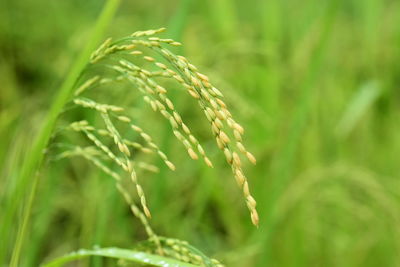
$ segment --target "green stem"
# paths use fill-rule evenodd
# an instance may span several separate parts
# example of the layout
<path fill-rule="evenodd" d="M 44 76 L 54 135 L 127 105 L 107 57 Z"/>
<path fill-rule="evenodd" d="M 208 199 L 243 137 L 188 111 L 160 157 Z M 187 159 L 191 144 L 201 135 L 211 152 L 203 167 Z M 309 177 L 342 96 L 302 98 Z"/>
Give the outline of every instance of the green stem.
<path fill-rule="evenodd" d="M 10 264 L 11 267 L 17 267 L 19 261 L 22 245 L 25 239 L 26 231 L 30 216 L 32 206 L 35 196 L 39 175 L 34 175 L 40 166 L 44 156 L 44 151 L 51 135 L 58 116 L 71 95 L 75 83 L 80 74 L 85 67 L 89 59 L 91 53 L 96 47 L 102 38 L 106 28 L 113 17 L 121 0 L 108 0 L 104 6 L 102 11 L 98 19 L 93 33 L 85 48 L 81 53 L 75 62 L 68 76 L 61 86 L 59 92 L 54 101 L 39 132 L 22 168 L 21 174 L 18 181 L 17 191 L 15 195 L 15 201 L 11 204 L 17 208 L 21 201 L 23 192 L 22 187 L 33 175 L 34 179 L 25 208 L 24 209 L 22 222 L 19 227 Z M 17 209 L 10 209 L 14 212 Z"/>

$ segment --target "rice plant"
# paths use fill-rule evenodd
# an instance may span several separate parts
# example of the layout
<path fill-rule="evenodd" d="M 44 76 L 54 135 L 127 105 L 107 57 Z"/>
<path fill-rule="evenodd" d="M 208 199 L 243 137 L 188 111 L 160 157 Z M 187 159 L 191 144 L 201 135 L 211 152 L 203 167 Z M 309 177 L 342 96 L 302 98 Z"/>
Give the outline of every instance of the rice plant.
<path fill-rule="evenodd" d="M 242 159 L 245 158 L 252 163 L 256 164 L 256 158 L 245 148 L 242 138 L 245 130 L 233 117 L 224 101 L 222 92 L 212 85 L 208 77 L 202 73 L 184 57 L 173 53 L 170 49 L 181 44 L 171 39 L 164 39 L 157 36 L 166 29 L 161 28 L 155 30 L 139 31 L 119 40 L 106 39 L 92 54 L 86 66 L 75 83 L 73 95 L 64 107 L 47 149 L 48 156 L 52 161 L 80 157 L 99 169 L 115 181 L 115 186 L 130 208 L 132 213 L 142 224 L 148 237 L 148 241 L 139 243 L 136 250 L 169 258 L 199 266 L 223 266 L 217 260 L 208 258 L 192 247 L 187 242 L 159 236 L 151 227 L 151 204 L 147 200 L 145 190 L 141 181 L 145 176 L 138 170 L 157 171 L 157 167 L 146 161 L 145 154 L 153 154 L 159 157 L 172 172 L 180 166 L 170 161 L 168 156 L 159 147 L 149 131 L 137 123 L 133 110 L 140 102 L 145 103 L 155 112 L 170 124 L 171 132 L 182 145 L 182 149 L 192 160 L 202 160 L 206 166 L 212 168 L 213 164 L 206 151 L 191 130 L 186 121 L 175 107 L 173 98 L 168 97 L 171 90 L 187 93 L 199 107 L 209 124 L 217 145 L 232 170 L 232 174 L 241 190 L 253 224 L 258 227 L 259 220 L 255 200 L 250 192 L 248 181 L 242 169 Z M 62 259 L 75 259 L 74 255 L 91 255 L 82 251 Z M 64 261 L 59 259 L 48 265 L 59 264 Z"/>
<path fill-rule="evenodd" d="M 272 266 L 399 266 L 400 245 L 398 227 L 400 215 L 399 174 L 399 71 L 400 2 L 391 0 L 305 1 L 197 1 L 189 0 L 161 1 L 148 0 L 142 1 L 97 0 L 81 1 L 9 0 L 0 7 L 0 266 L 39 266 L 43 264 L 73 266 L 124 266 L 159 265 L 166 261 L 171 265 L 191 266 L 195 263 L 213 264 L 211 257 L 231 267 Z M 184 55 L 198 70 L 188 69 L 200 84 L 204 80 L 195 73 L 207 74 L 209 84 L 223 92 L 224 97 L 209 95 L 224 102 L 235 121 L 245 128 L 242 144 L 257 157 L 257 166 L 251 166 L 227 120 L 220 120 L 211 103 L 195 90 L 189 90 L 178 79 L 191 86 L 196 83 L 162 54 L 161 49 L 166 49 L 175 55 Z M 214 130 L 222 130 L 219 139 L 226 140 L 233 158 L 234 151 L 239 157 L 260 217 L 260 227 L 253 227 L 242 193 L 245 186 L 237 186 L 235 176 L 216 140 Z M 153 29 L 165 25 L 169 30 L 148 35 L 122 37 L 137 29 Z M 136 172 L 134 184 L 129 167 Z M 105 41 L 105 47 L 97 49 Z"/>

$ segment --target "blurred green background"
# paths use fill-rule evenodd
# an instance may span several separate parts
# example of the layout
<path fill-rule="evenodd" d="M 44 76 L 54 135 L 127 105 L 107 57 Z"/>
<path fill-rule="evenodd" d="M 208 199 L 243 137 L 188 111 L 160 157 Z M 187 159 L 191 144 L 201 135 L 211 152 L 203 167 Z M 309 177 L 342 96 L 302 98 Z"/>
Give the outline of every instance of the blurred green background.
<path fill-rule="evenodd" d="M 204 120 L 192 115 L 191 108 L 177 92 L 174 96 L 181 112 L 200 135 L 215 164 L 215 169 L 210 169 L 188 158 L 171 133 L 161 134 L 155 138 L 178 168 L 173 174 L 156 160 L 161 172 L 157 174 L 145 173 L 145 188 L 153 215 L 152 224 L 160 235 L 186 240 L 205 252 L 231 266 L 400 266 L 400 0 L 263 0 L 231 1 L 227 0 L 175 1 L 136 0 L 122 2 L 106 36 L 121 37 L 138 30 L 167 27 L 168 31 L 163 35 L 181 41 L 185 46 L 175 50 L 189 59 L 221 89 L 233 114 L 246 129 L 245 142 L 258 159 L 257 166 L 245 166 L 260 212 L 260 228 L 253 227 L 229 168 L 217 150 Z M 79 1 L 1 0 L 0 8 L 0 264 L 7 267 L 22 209 L 18 209 L 14 217 L 5 216 L 14 208 L 12 201 L 24 155 L 70 66 L 86 42 L 103 2 L 95 0 Z M 36 266 L 45 261 L 73 250 L 99 245 L 129 248 L 145 237 L 142 228 L 113 186 L 113 182 L 88 164 L 65 161 L 55 163 L 47 160 L 42 174 L 29 228 L 29 236 L 23 248 L 21 266 Z M 70 266 L 105 266 L 106 261 L 94 258 Z M 31 184 L 25 184 L 23 190 L 29 190 Z M 159 119 L 158 126 L 168 123 Z"/>

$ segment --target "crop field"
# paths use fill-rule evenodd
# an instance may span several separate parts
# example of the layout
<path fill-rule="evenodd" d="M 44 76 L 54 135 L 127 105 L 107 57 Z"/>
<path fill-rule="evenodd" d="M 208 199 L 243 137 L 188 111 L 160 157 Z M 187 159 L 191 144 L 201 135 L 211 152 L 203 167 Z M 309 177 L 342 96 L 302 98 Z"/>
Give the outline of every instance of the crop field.
<path fill-rule="evenodd" d="M 400 261 L 400 1 L 390 0 L 206 0 L 202 1 L 186 0 L 90 0 L 84 1 L 2 0 L 0 4 L 0 266 L 87 266 L 278 267 L 398 267 Z"/>

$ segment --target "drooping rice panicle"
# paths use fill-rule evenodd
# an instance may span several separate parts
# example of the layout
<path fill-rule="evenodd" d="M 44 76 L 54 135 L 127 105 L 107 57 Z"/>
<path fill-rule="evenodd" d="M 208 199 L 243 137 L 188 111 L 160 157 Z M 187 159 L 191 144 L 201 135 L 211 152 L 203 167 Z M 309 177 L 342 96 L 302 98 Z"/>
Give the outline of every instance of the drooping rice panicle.
<path fill-rule="evenodd" d="M 75 106 L 93 110 L 96 117 L 100 117 L 104 125 L 100 128 L 95 122 L 92 126 L 85 120 L 71 123 L 68 128 L 77 132 L 81 132 L 95 147 L 78 147 L 61 153 L 59 157 L 82 156 L 97 167 L 115 179 L 117 188 L 128 204 L 132 212 L 141 222 L 150 238 L 156 245 L 158 254 L 164 254 L 192 264 L 205 265 L 204 259 L 192 250 L 184 243 L 170 239 L 162 241 L 151 228 L 147 219 L 151 216 L 143 188 L 138 179 L 136 168 L 157 172 L 158 168 L 150 163 L 140 161 L 135 157 L 137 153 L 156 153 L 171 170 L 175 170 L 175 166 L 154 142 L 152 136 L 135 123 L 124 108 L 127 105 L 97 103 L 97 96 L 89 98 L 83 95 L 95 94 L 98 87 L 102 89 L 111 88 L 116 84 L 128 84 L 132 94 L 138 93 L 149 106 L 168 121 L 176 138 L 183 144 L 190 158 L 195 159 L 202 158 L 208 167 L 213 167 L 212 163 L 201 143 L 184 121 L 171 96 L 169 87 L 164 85 L 164 81 L 170 81 L 183 88 L 197 103 L 207 120 L 218 147 L 222 152 L 231 168 L 234 177 L 241 190 L 254 225 L 258 225 L 259 221 L 255 199 L 250 193 L 248 181 L 242 169 L 242 156 L 246 157 L 254 165 L 257 159 L 245 148 L 243 141 L 244 128 L 236 122 L 224 101 L 223 94 L 211 83 L 210 79 L 185 58 L 170 51 L 166 46 L 178 46 L 182 44 L 171 39 L 157 37 L 165 28 L 160 29 L 134 32 L 131 36 L 118 40 L 107 39 L 91 56 L 88 68 L 94 71 L 104 67 L 104 71 L 90 76 L 85 74 L 78 84 L 72 101 Z M 130 194 L 123 186 L 121 182 L 129 182 L 134 184 L 143 212 L 137 207 Z M 116 163 L 127 175 L 120 175 L 103 163 L 101 157 Z M 134 138 L 125 138 L 121 133 L 126 131 L 126 125 L 136 133 Z M 113 139 L 113 149 L 104 144 L 103 139 Z M 217 260 L 209 260 L 211 266 L 222 266 Z M 126 124 L 123 129 L 121 123 Z"/>
<path fill-rule="evenodd" d="M 157 73 L 163 77 L 171 78 L 181 84 L 198 103 L 210 124 L 212 132 L 219 148 L 223 153 L 227 161 L 231 166 L 235 178 L 242 191 L 251 214 L 253 224 L 258 225 L 258 216 L 256 208 L 256 202 L 250 193 L 247 179 L 243 173 L 239 153 L 247 157 L 249 161 L 255 164 L 255 158 L 243 145 L 242 136 L 244 132 L 243 127 L 235 121 L 223 100 L 223 95 L 217 88 L 212 85 L 208 77 L 202 73 L 184 57 L 176 55 L 162 45 L 168 45 L 177 46 L 181 44 L 171 39 L 160 38 L 151 36 L 166 30 L 163 28 L 156 30 L 142 31 L 136 32 L 126 39 L 126 43 L 106 41 L 94 54 L 92 61 L 97 61 L 122 50 L 129 51 L 131 55 L 141 56 L 143 60 L 161 69 Z M 156 111 L 160 112 L 162 116 L 166 118 L 172 126 L 174 135 L 185 147 L 191 159 L 197 159 L 199 152 L 208 166 L 212 166 L 211 160 L 207 157 L 203 148 L 200 143 L 183 121 L 181 116 L 176 110 L 172 100 L 167 95 L 167 89 L 154 80 L 153 72 L 145 69 L 126 59 L 120 59 L 112 68 L 120 73 L 121 79 L 125 78 L 137 87 L 143 95 L 145 101 Z M 84 99 L 78 99 L 74 102 L 79 105 L 95 109 L 103 113 L 110 111 L 116 107 L 98 104 Z M 142 50 L 138 50 L 141 46 L 155 51 L 165 59 L 168 64 L 160 62 L 151 56 L 144 54 Z M 125 150 L 127 144 L 121 139 L 117 144 L 119 148 Z M 151 145 L 164 160 L 166 158 L 165 154 L 151 144 Z M 83 84 L 78 92 L 83 92 L 90 80 Z M 138 133 L 148 141 L 150 135 Z M 168 160 L 163 161 L 171 168 Z M 142 192 L 140 187 L 137 192 Z"/>

